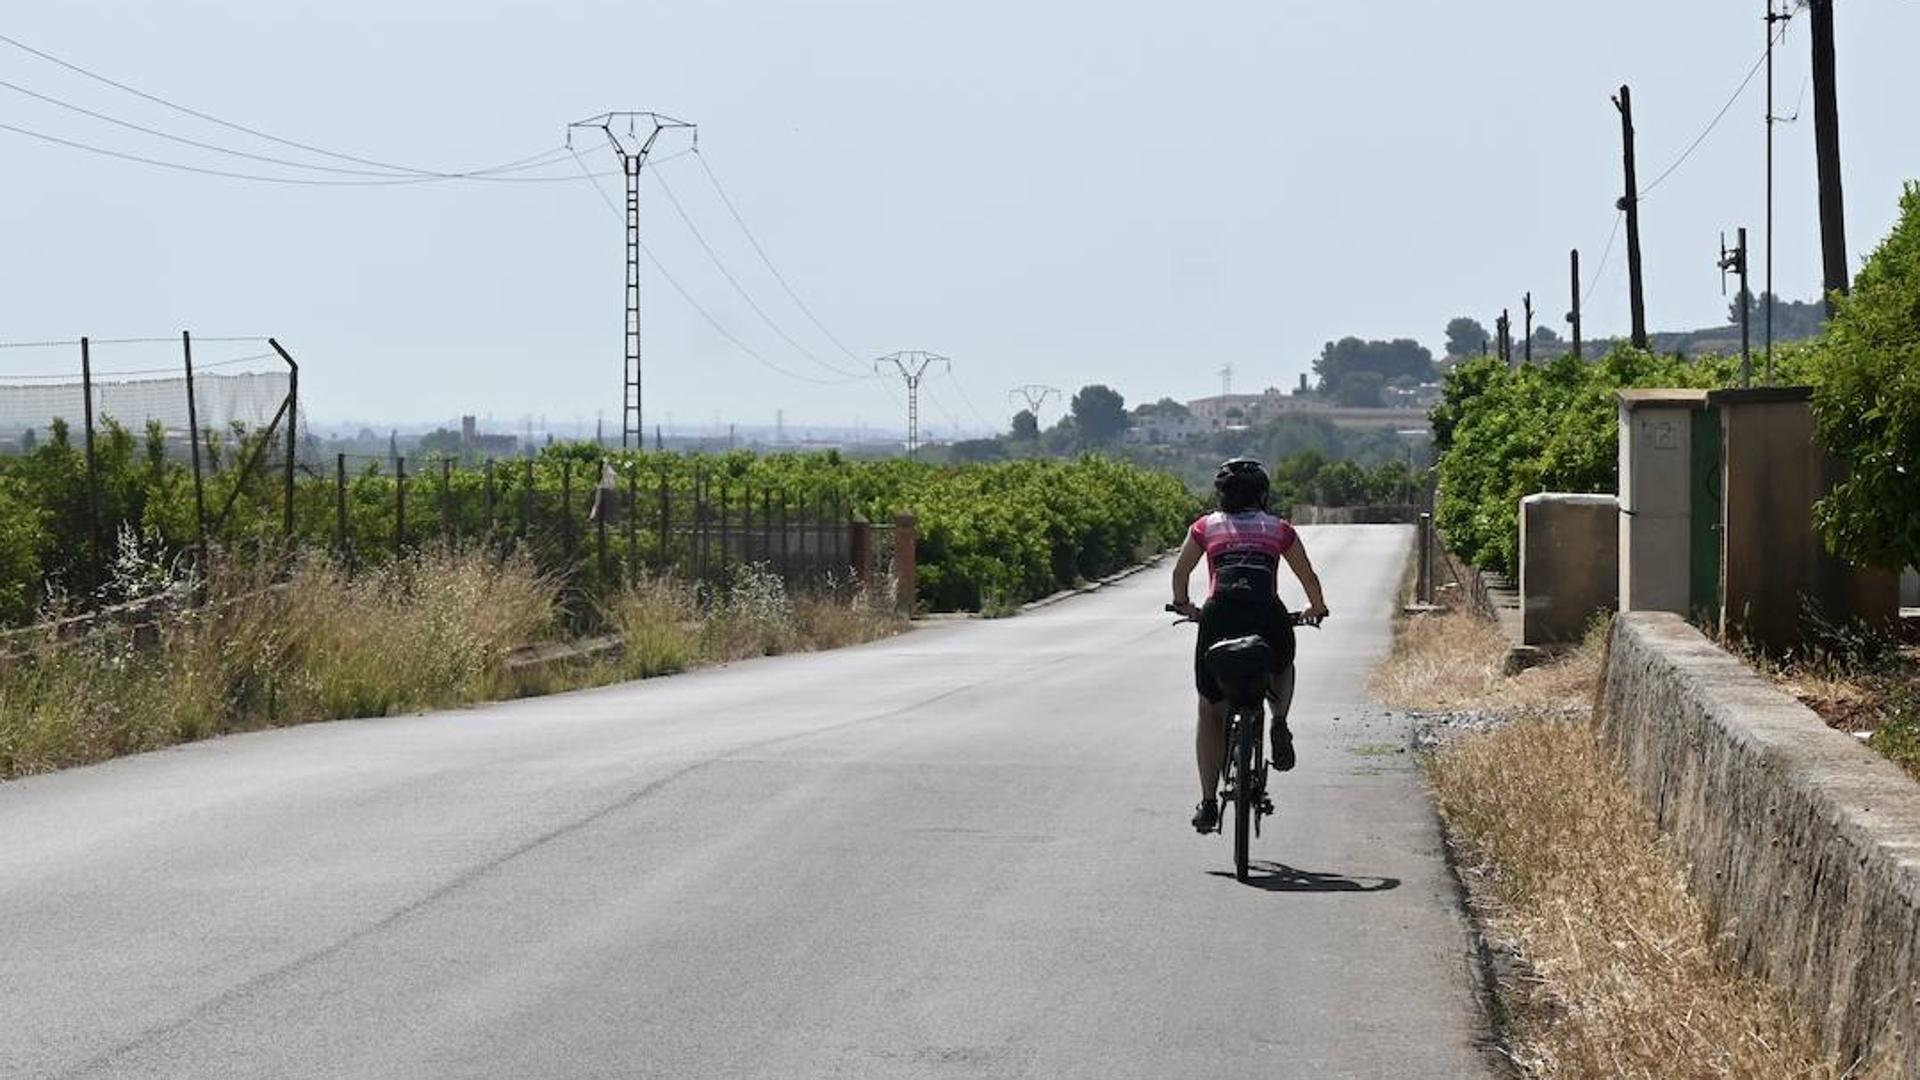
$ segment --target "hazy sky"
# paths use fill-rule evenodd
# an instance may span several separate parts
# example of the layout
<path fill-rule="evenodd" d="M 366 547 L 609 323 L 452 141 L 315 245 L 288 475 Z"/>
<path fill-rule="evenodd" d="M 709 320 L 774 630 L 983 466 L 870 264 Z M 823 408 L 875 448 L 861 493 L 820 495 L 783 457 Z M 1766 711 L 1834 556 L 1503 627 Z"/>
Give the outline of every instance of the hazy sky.
<path fill-rule="evenodd" d="M 1531 287 L 1545 319 L 1561 326 L 1570 246 L 1595 266 L 1614 223 L 1620 160 L 1612 90 L 1633 83 L 1644 179 L 1659 174 L 1706 125 L 1761 54 L 1763 0 L 1524 2 L 1003 3 L 332 0 L 326 4 L 69 1 L 12 6 L 0 32 L 146 91 L 270 133 L 370 159 L 438 170 L 497 164 L 561 145 L 566 122 L 611 109 L 658 109 L 699 123 L 701 151 L 776 264 L 830 331 L 861 359 L 915 347 L 951 355 L 955 378 L 930 384 L 923 413 L 936 429 L 1004 420 L 1011 385 L 1110 383 L 1132 400 L 1217 393 L 1221 365 L 1234 364 L 1236 390 L 1293 384 L 1331 337 L 1412 336 L 1436 347 L 1450 315 L 1491 317 Z M 300 356 L 312 420 L 431 420 L 473 411 L 515 427 L 524 413 L 618 424 L 622 255 L 620 221 L 586 182 L 294 187 L 166 171 L 1 132 L 0 339 L 275 334 Z M 648 424 L 758 423 L 899 425 L 898 398 L 870 380 L 820 387 L 766 370 L 721 337 L 648 266 L 644 272 Z M 1720 231 L 1763 222 L 1759 79 L 1716 132 L 1643 206 L 1650 317 L 1656 329 L 1711 325 L 1725 318 L 1715 261 Z M 1843 0 L 1837 7 L 1850 255 L 1856 262 L 1891 227 L 1901 180 L 1920 177 L 1909 57 L 1920 32 L 1918 0 Z M 833 378 L 768 328 L 716 270 L 651 180 L 643 197 L 644 234 L 666 267 L 729 330 L 783 368 Z M 763 268 L 690 156 L 658 167 L 723 261 L 778 325 L 827 364 L 857 366 L 799 312 Z M 171 113 L 0 44 L 0 79 L 124 119 L 248 152 L 352 168 Z M 1810 101 L 1802 123 L 1780 127 L 1779 292 L 1812 297 L 1819 284 Z M 0 122 L 129 153 L 235 171 L 331 178 L 157 141 L 0 88 Z M 1625 331 L 1624 243 L 1618 243 L 1587 314 L 1590 334 Z M 1793 112 L 1807 77 L 1804 19 L 1779 53 L 1780 112 Z M 71 363 L 69 355 L 0 349 L 0 376 Z M 169 362 L 173 354 L 127 348 L 102 355 L 102 368 Z M 612 167 L 609 150 L 583 140 L 596 169 Z M 568 159 L 535 175 L 578 175 Z"/>

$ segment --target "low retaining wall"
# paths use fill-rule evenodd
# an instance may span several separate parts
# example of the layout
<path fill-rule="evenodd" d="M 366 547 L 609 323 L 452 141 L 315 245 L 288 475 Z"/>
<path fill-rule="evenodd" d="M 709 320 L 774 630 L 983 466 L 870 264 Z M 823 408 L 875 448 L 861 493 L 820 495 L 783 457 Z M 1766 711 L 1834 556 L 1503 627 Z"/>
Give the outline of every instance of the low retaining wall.
<path fill-rule="evenodd" d="M 1787 991 L 1794 1010 L 1813 1021 L 1827 1050 L 1847 1062 L 1885 1048 L 1903 1065 L 1905 1077 L 1920 1078 L 1920 787 L 1896 767 L 1773 688 L 1674 614 L 1642 612 L 1616 618 L 1596 720 L 1604 741 L 1675 845 L 1713 930 L 1735 961 Z"/>

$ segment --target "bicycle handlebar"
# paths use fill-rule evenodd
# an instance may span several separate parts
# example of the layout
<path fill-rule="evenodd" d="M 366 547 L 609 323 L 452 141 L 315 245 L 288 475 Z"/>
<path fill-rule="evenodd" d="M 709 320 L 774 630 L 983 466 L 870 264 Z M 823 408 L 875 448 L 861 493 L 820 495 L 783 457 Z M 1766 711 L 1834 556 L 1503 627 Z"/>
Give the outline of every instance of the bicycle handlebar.
<path fill-rule="evenodd" d="M 1305 627 L 1318 629 L 1327 616 L 1311 617 L 1299 612 L 1290 612 L 1289 616 L 1292 625 L 1296 627 Z M 1173 624 L 1177 626 L 1186 623 L 1197 623 L 1197 620 L 1172 603 L 1164 605 L 1165 612 L 1183 616 Z"/>

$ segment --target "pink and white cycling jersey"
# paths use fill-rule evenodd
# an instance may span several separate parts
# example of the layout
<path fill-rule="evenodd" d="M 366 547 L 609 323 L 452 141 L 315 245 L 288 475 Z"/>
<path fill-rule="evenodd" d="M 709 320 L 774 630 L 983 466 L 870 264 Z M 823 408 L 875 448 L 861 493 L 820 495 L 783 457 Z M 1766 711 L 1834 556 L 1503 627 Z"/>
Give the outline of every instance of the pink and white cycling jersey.
<path fill-rule="evenodd" d="M 1278 565 L 1298 540 L 1294 527 L 1284 519 L 1259 510 L 1239 513 L 1214 512 L 1199 519 L 1190 528 L 1190 537 L 1204 549 L 1207 558 L 1210 595 L 1217 594 L 1225 577 L 1229 587 L 1256 588 L 1277 596 Z"/>

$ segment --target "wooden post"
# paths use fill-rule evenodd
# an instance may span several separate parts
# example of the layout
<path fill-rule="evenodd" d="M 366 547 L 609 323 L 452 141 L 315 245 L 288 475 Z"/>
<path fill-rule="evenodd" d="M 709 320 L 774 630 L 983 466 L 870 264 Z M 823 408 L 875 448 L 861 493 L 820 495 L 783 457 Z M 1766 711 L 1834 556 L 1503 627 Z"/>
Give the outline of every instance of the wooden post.
<path fill-rule="evenodd" d="M 1568 319 L 1571 324 L 1572 352 L 1574 359 L 1579 360 L 1583 358 L 1582 315 L 1582 305 L 1580 271 L 1580 253 L 1575 248 L 1571 253 L 1571 307 Z"/>
<path fill-rule="evenodd" d="M 1818 167 L 1819 207 L 1822 241 L 1824 295 L 1829 319 L 1834 313 L 1834 296 L 1849 292 L 1851 277 L 1846 255 L 1843 190 L 1838 129 L 1837 84 L 1833 0 L 1810 0 L 1813 84 L 1814 90 L 1816 155 Z"/>
<path fill-rule="evenodd" d="M 1625 192 L 1618 205 L 1626 217 L 1632 334 L 1632 344 L 1639 349 L 1647 349 L 1649 344 L 1645 305 L 1638 203 L 1639 199 L 1632 104 L 1630 87 L 1623 85 L 1614 101 L 1621 116 L 1625 186 Z"/>

